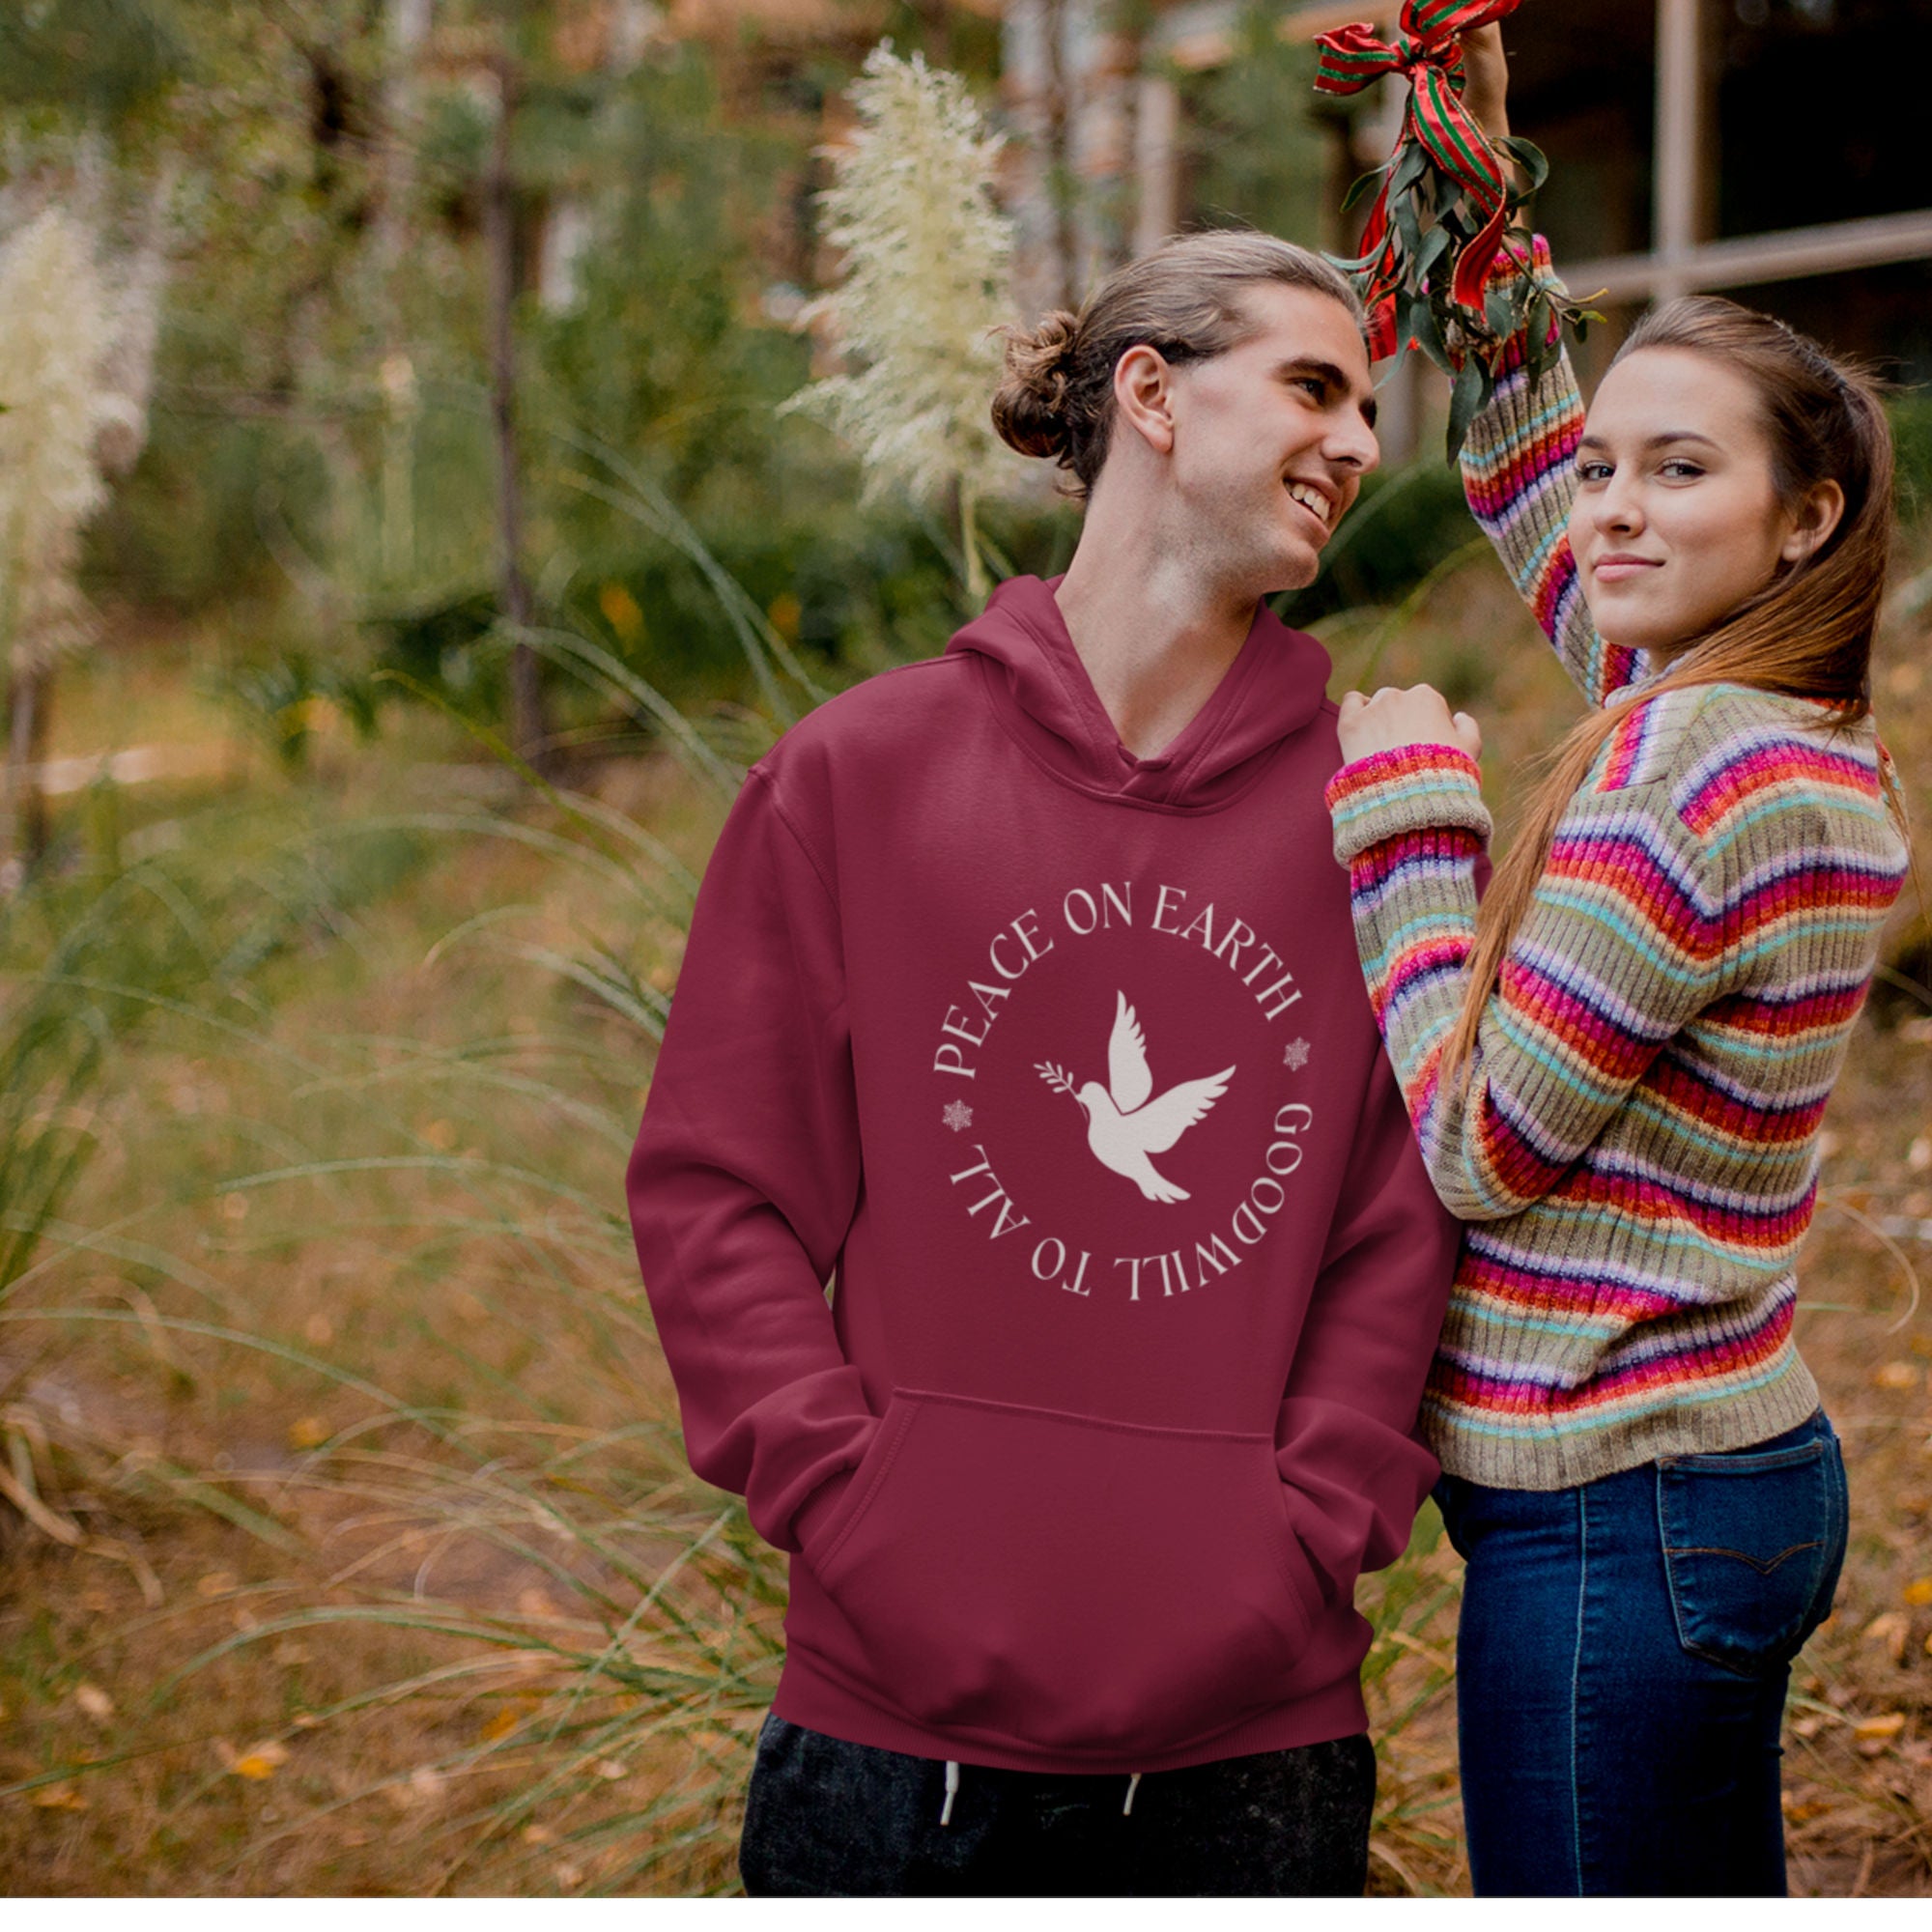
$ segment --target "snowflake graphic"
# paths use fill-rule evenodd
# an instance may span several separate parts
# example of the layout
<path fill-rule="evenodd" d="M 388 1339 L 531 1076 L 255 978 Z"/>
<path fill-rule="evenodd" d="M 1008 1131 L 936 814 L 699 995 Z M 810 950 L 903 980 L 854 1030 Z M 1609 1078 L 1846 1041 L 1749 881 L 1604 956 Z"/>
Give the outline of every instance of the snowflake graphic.
<path fill-rule="evenodd" d="M 946 1125 L 956 1133 L 971 1126 L 974 1113 L 969 1105 L 955 1098 L 943 1111 L 943 1119 Z"/>
<path fill-rule="evenodd" d="M 1299 1071 L 1306 1065 L 1310 1057 L 1310 1044 L 1306 1039 L 1298 1037 L 1286 1045 L 1284 1057 L 1284 1063 L 1290 1069 Z"/>

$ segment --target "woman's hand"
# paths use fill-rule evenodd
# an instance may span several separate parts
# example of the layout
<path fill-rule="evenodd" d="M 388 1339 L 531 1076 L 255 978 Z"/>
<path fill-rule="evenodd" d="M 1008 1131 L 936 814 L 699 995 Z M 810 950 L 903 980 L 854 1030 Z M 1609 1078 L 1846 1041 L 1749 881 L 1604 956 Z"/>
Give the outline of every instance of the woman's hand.
<path fill-rule="evenodd" d="M 1492 143 L 1510 132 L 1506 105 L 1508 73 L 1499 22 L 1494 22 L 1464 33 L 1460 37 L 1465 79 L 1463 102 Z"/>
<path fill-rule="evenodd" d="M 1339 735 L 1344 758 L 1350 763 L 1379 752 L 1418 745 L 1449 745 L 1479 759 L 1482 742 L 1480 727 L 1468 713 L 1452 714 L 1440 694 L 1425 684 L 1405 691 L 1384 687 L 1372 697 L 1351 691 L 1340 699 Z"/>

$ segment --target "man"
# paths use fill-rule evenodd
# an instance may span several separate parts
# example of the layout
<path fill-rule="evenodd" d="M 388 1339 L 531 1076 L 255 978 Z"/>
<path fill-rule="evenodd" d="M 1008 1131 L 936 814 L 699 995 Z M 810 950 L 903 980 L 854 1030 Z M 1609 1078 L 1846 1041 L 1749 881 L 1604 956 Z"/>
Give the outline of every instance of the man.
<path fill-rule="evenodd" d="M 1321 792 L 1340 762 L 1324 653 L 1259 602 L 1315 578 L 1321 550 L 1378 457 L 1359 307 L 1320 259 L 1261 235 L 1210 235 L 1169 243 L 1010 348 L 994 418 L 1017 447 L 1058 457 L 1089 497 L 1081 543 L 1063 581 L 1011 580 L 939 658 L 877 677 L 805 719 L 753 772 L 713 854 L 630 1176 L 637 1243 L 698 1474 L 743 1493 L 759 1532 L 794 1553 L 786 1663 L 753 1776 L 740 1866 L 753 1892 L 1359 1892 L 1375 1777 L 1357 1672 L 1370 1636 L 1350 1599 L 1356 1575 L 1398 1554 L 1436 1467 L 1410 1435 L 1457 1242 L 1425 1177 L 1363 990 Z"/>

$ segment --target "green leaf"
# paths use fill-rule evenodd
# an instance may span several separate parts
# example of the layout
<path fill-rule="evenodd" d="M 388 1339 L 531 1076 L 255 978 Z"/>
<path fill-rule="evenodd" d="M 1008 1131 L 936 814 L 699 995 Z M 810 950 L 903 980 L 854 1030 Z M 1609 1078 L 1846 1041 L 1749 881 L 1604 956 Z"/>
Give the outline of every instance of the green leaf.
<path fill-rule="evenodd" d="M 1493 385 L 1490 373 L 1479 355 L 1469 352 L 1456 376 L 1452 390 L 1447 438 L 1447 457 L 1452 464 L 1459 456 L 1471 422 L 1489 397 Z"/>
<path fill-rule="evenodd" d="M 1409 261 L 1413 262 L 1420 254 L 1422 241 L 1418 213 L 1413 197 L 1405 196 L 1391 199 L 1390 212 L 1393 224 L 1404 244 Z"/>
<path fill-rule="evenodd" d="M 1435 302 L 1426 297 L 1417 301 L 1412 316 L 1410 334 L 1428 359 L 1445 374 L 1454 377 L 1454 367 L 1443 340 Z"/>
<path fill-rule="evenodd" d="M 1505 136 L 1493 144 L 1511 156 L 1529 178 L 1521 192 L 1524 197 L 1534 194 L 1547 181 L 1549 169 L 1548 158 L 1537 145 L 1520 136 Z"/>
<path fill-rule="evenodd" d="M 1419 339 L 1429 313 L 1428 300 L 1409 287 L 1396 293 L 1396 338 L 1398 355 L 1405 354 L 1411 339 Z"/>
<path fill-rule="evenodd" d="M 1343 212 L 1347 212 L 1373 190 L 1376 185 L 1388 172 L 1389 164 L 1385 163 L 1360 176 L 1352 183 L 1343 200 L 1342 205 Z"/>
<path fill-rule="evenodd" d="M 1418 185 L 1432 165 L 1429 156 L 1419 142 L 1410 142 L 1401 149 L 1393 159 L 1393 173 L 1390 184 L 1391 200 L 1406 194 Z"/>
<path fill-rule="evenodd" d="M 1324 259 L 1341 272 L 1358 282 L 1367 274 L 1378 257 L 1379 250 L 1355 258 L 1349 258 L 1324 254 Z"/>
<path fill-rule="evenodd" d="M 1418 281 L 1429 273 L 1437 262 L 1448 254 L 1451 239 L 1449 232 L 1438 224 L 1430 230 L 1415 257 L 1414 273 Z"/>

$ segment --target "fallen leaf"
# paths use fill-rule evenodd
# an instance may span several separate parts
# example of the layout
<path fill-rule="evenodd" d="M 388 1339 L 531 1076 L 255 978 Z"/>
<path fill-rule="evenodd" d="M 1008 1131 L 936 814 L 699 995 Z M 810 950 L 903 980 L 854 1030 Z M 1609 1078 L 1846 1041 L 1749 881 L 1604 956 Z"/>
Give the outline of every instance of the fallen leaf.
<path fill-rule="evenodd" d="M 1862 1742 L 1875 1741 L 1883 1742 L 1897 1736 L 1905 1727 L 1906 1718 L 1903 1713 L 1894 1712 L 1858 1721 L 1854 1727 L 1854 1735 Z"/>
<path fill-rule="evenodd" d="M 540 1824 L 532 1824 L 526 1827 L 521 1834 L 524 1842 L 533 1847 L 544 1847 L 554 1843 L 556 1834 L 554 1831 Z"/>
<path fill-rule="evenodd" d="M 75 1688 L 73 1694 L 74 1701 L 89 1718 L 103 1722 L 113 1716 L 116 1707 L 108 1693 L 90 1682 L 83 1682 Z"/>
<path fill-rule="evenodd" d="M 253 1780 L 265 1780 L 272 1777 L 277 1769 L 288 1760 L 289 1752 L 286 1747 L 276 1740 L 269 1739 L 256 1744 L 237 1757 L 230 1770 L 236 1775 Z"/>
<path fill-rule="evenodd" d="M 217 1571 L 204 1575 L 198 1579 L 195 1587 L 197 1594 L 204 1598 L 213 1599 L 233 1591 L 236 1586 L 236 1578 L 232 1574 L 224 1571 Z"/>
<path fill-rule="evenodd" d="M 38 1808 L 50 1809 L 83 1810 L 87 1808 L 87 1802 L 84 1796 L 71 1780 L 62 1780 L 42 1787 L 33 1793 L 32 1802 Z"/>
<path fill-rule="evenodd" d="M 1902 1592 L 1903 1600 L 1908 1605 L 1920 1606 L 1932 1604 L 1932 1576 L 1917 1577 L 1907 1584 Z"/>
<path fill-rule="evenodd" d="M 1904 1611 L 1888 1611 L 1874 1617 L 1865 1629 L 1864 1637 L 1867 1642 L 1885 1644 L 1893 1663 L 1902 1663 L 1910 1632 L 1911 1618 Z"/>
<path fill-rule="evenodd" d="M 482 1725 L 479 1734 L 482 1741 L 495 1742 L 512 1733 L 520 1723 L 520 1714 L 512 1708 L 505 1708 L 498 1711 Z"/>
<path fill-rule="evenodd" d="M 309 1416 L 298 1419 L 289 1427 L 288 1439 L 291 1447 L 299 1451 L 312 1449 L 328 1439 L 332 1433 L 328 1425 L 319 1417 Z"/>
<path fill-rule="evenodd" d="M 1877 1386 L 1890 1390 L 1908 1390 L 1918 1386 L 1918 1371 L 1915 1364 L 1901 1360 L 1894 1360 L 1884 1365 L 1874 1372 L 1872 1379 Z"/>

